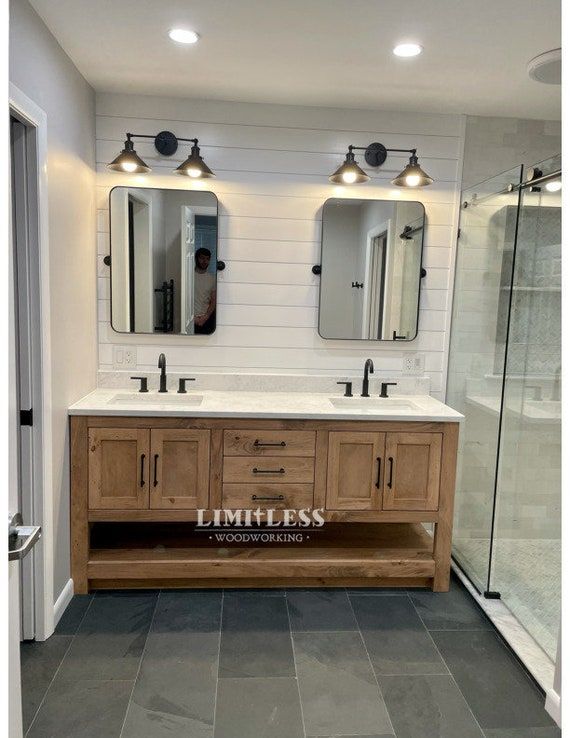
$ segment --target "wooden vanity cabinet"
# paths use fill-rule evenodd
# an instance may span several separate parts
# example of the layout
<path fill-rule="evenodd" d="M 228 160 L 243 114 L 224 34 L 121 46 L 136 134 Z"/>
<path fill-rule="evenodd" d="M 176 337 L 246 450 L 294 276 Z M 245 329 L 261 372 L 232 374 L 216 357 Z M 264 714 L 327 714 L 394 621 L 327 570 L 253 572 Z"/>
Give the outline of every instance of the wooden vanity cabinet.
<path fill-rule="evenodd" d="M 240 586 L 253 587 L 298 586 L 430 586 L 436 591 L 447 591 L 449 584 L 458 423 L 452 422 L 163 417 L 109 417 L 93 415 L 71 417 L 71 563 L 76 594 L 99 588 Z M 215 523 L 214 510 L 274 509 L 274 522 L 284 519 L 283 510 L 315 510 L 326 521 L 324 527 L 309 528 L 302 544 L 268 545 L 219 543 L 196 526 L 198 520 Z M 434 524 L 434 536 L 427 533 L 424 523 Z M 278 529 L 266 527 L 272 534 Z"/>

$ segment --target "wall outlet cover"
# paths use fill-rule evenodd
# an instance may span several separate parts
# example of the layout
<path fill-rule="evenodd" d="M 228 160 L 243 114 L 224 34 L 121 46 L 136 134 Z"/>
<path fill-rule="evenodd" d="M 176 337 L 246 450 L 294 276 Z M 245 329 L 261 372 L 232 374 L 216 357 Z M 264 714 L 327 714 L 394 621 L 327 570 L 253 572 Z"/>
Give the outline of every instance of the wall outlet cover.
<path fill-rule="evenodd" d="M 402 373 L 405 375 L 418 375 L 424 372 L 425 363 L 424 356 L 417 353 L 408 355 L 403 358 Z"/>
<path fill-rule="evenodd" d="M 137 366 L 137 356 L 136 347 L 124 346 L 113 346 L 113 369 L 131 369 Z"/>

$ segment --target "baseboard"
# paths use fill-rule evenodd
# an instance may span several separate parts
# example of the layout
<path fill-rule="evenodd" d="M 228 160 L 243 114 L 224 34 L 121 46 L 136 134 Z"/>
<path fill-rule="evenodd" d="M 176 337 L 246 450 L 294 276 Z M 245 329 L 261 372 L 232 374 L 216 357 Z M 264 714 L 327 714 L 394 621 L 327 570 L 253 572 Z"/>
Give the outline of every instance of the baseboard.
<path fill-rule="evenodd" d="M 54 606 L 54 627 L 56 626 L 70 602 L 74 593 L 74 587 L 73 580 L 70 578 L 57 599 Z"/>
<path fill-rule="evenodd" d="M 561 704 L 560 695 L 552 689 L 547 690 L 546 695 L 545 709 L 557 724 L 561 728 Z"/>

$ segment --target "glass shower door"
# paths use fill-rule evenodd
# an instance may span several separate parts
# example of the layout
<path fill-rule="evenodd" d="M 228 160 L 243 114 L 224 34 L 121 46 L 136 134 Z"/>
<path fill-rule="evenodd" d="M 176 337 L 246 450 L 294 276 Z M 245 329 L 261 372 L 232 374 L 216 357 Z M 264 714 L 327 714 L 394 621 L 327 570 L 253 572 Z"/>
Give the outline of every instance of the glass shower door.
<path fill-rule="evenodd" d="M 515 248 L 519 192 L 518 188 L 509 191 L 511 185 L 520 183 L 523 167 L 517 167 L 463 192 L 457 258 L 447 386 L 447 403 L 465 415 L 460 437 L 453 543 L 453 556 L 480 591 L 488 590 L 489 568 L 498 456 L 509 309 L 509 292 Z"/>
<path fill-rule="evenodd" d="M 550 657 L 554 660 L 560 617 L 560 535 L 561 448 L 560 444 L 561 290 L 561 181 L 558 175 L 533 187 L 522 188 L 512 286 L 504 394 L 490 578 L 490 588 L 499 592 L 503 601 Z M 560 169 L 559 159 L 537 165 L 545 173 Z"/>

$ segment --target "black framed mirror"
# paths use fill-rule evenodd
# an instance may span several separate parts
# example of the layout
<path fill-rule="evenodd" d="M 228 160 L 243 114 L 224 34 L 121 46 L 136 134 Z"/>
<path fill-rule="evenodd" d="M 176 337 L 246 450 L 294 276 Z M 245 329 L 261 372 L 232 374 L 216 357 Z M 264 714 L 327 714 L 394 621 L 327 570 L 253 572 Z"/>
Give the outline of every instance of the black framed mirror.
<path fill-rule="evenodd" d="M 130 187 L 112 188 L 109 198 L 111 253 L 111 325 L 115 331 L 123 333 L 164 333 L 184 335 L 210 334 L 215 331 L 218 257 L 218 200 L 213 192 Z"/>
<path fill-rule="evenodd" d="M 422 203 L 414 201 L 400 201 L 330 198 L 323 205 L 321 248 L 319 314 L 319 336 L 328 339 L 411 341 L 417 336 L 425 220 L 425 210 Z"/>

